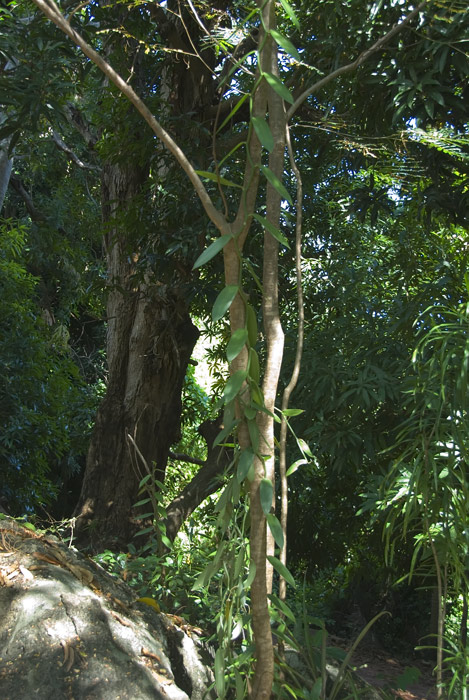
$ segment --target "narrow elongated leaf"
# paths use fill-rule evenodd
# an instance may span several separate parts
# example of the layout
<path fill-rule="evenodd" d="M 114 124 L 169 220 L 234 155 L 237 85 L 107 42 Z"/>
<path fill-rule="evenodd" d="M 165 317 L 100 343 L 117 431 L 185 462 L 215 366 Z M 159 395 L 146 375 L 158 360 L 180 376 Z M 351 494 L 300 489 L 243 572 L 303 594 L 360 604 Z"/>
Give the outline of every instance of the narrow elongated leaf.
<path fill-rule="evenodd" d="M 228 234 L 218 238 L 209 245 L 201 254 L 194 263 L 193 268 L 194 270 L 202 266 L 212 259 L 219 252 L 223 249 L 228 242 L 232 239 L 232 235 Z"/>
<path fill-rule="evenodd" d="M 307 455 L 308 457 L 313 458 L 312 452 L 311 451 L 308 445 L 304 439 L 300 438 L 299 437 L 298 441 L 298 445 L 303 453 Z"/>
<path fill-rule="evenodd" d="M 296 409 L 290 408 L 292 409 L 285 409 L 282 411 L 283 415 L 288 416 L 296 416 L 301 414 L 305 411 L 302 409 Z"/>
<path fill-rule="evenodd" d="M 254 308 L 250 304 L 246 304 L 246 321 L 248 333 L 249 343 L 251 347 L 254 347 L 257 341 L 257 335 L 258 331 L 257 322 L 257 317 Z"/>
<path fill-rule="evenodd" d="M 290 4 L 285 0 L 280 0 L 283 7 L 286 13 L 294 25 L 299 31 L 300 29 L 300 24 L 294 11 Z"/>
<path fill-rule="evenodd" d="M 270 594 L 268 597 L 276 607 L 282 611 L 285 615 L 287 617 L 294 623 L 296 623 L 296 619 L 294 614 L 290 608 L 280 599 L 274 594 Z"/>
<path fill-rule="evenodd" d="M 260 378 L 260 371 L 259 360 L 257 352 L 253 348 L 249 348 L 249 375 L 254 382 L 258 385 Z"/>
<path fill-rule="evenodd" d="M 231 305 L 238 291 L 239 287 L 236 285 L 228 285 L 220 292 L 216 299 L 212 309 L 212 320 L 215 322 L 221 319 L 224 315 Z"/>
<path fill-rule="evenodd" d="M 237 357 L 245 345 L 248 340 L 248 331 L 244 328 L 238 329 L 232 335 L 228 344 L 226 353 L 228 361 L 231 362 Z"/>
<path fill-rule="evenodd" d="M 276 227 L 270 222 L 265 218 L 257 214 L 252 215 L 273 237 L 288 248 L 290 248 L 288 241 L 278 228 Z M 279 191 L 277 188 L 276 186 L 277 191 Z"/>
<path fill-rule="evenodd" d="M 224 650 L 220 648 L 216 650 L 215 657 L 214 669 L 215 673 L 215 683 L 218 697 L 223 698 L 225 694 L 225 675 Z"/>
<path fill-rule="evenodd" d="M 259 117 L 252 117 L 251 120 L 255 131 L 263 147 L 264 147 L 270 152 L 274 149 L 274 141 L 272 133 L 269 125 L 266 120 Z"/>
<path fill-rule="evenodd" d="M 247 475 L 252 464 L 254 459 L 254 453 L 250 448 L 246 448 L 248 449 L 243 450 L 240 456 L 237 469 L 237 479 L 239 483 L 243 482 Z"/>
<path fill-rule="evenodd" d="M 237 425 L 239 421 L 234 421 L 229 424 L 224 426 L 224 427 L 218 434 L 215 438 L 213 443 L 213 447 L 214 447 L 223 442 L 227 438 Z"/>
<path fill-rule="evenodd" d="M 276 30 L 272 29 L 270 32 L 272 36 L 278 45 L 282 47 L 286 52 L 298 61 L 301 61 L 301 57 L 298 52 L 296 48 L 289 39 L 281 34 Z"/>
<path fill-rule="evenodd" d="M 282 562 L 277 558 L 273 556 L 268 555 L 267 558 L 274 568 L 292 587 L 296 587 L 296 584 L 292 575 Z"/>
<path fill-rule="evenodd" d="M 207 179 L 221 184 L 226 186 L 238 188 L 242 189 L 242 186 L 218 175 L 214 173 L 208 171 L 196 170 L 197 174 L 204 179 Z"/>
<path fill-rule="evenodd" d="M 246 93 L 240 98 L 233 108 L 229 114 L 218 128 L 217 133 L 221 131 L 224 127 L 233 117 L 240 108 L 244 103 L 250 94 Z"/>
<path fill-rule="evenodd" d="M 252 446 L 254 451 L 258 453 L 259 447 L 259 442 L 260 436 L 259 429 L 255 420 L 248 420 L 248 429 Z"/>
<path fill-rule="evenodd" d="M 281 524 L 277 518 L 273 513 L 267 513 L 266 516 L 267 523 L 277 545 L 281 550 L 284 545 L 284 535 L 283 530 Z"/>
<path fill-rule="evenodd" d="M 279 179 L 268 167 L 262 166 L 261 169 L 266 178 L 282 197 L 282 198 L 286 200 L 291 204 L 293 204 L 292 198 L 289 193 L 285 187 Z"/>
<path fill-rule="evenodd" d="M 273 486 L 271 480 L 266 478 L 263 478 L 260 483 L 259 489 L 260 493 L 260 499 L 262 508 L 265 515 L 271 512 L 270 511 L 272 506 L 273 492 Z"/>
<path fill-rule="evenodd" d="M 296 472 L 299 467 L 308 463 L 306 459 L 299 459 L 292 464 L 287 471 L 286 474 L 287 477 Z"/>
<path fill-rule="evenodd" d="M 276 76 L 270 73 L 263 73 L 263 76 L 275 92 L 287 102 L 293 105 L 294 99 L 291 93 L 281 80 Z"/>
<path fill-rule="evenodd" d="M 244 382 L 247 376 L 247 372 L 244 370 L 237 370 L 228 380 L 226 385 L 224 391 L 225 402 L 229 402 L 233 400 L 239 393 Z"/>

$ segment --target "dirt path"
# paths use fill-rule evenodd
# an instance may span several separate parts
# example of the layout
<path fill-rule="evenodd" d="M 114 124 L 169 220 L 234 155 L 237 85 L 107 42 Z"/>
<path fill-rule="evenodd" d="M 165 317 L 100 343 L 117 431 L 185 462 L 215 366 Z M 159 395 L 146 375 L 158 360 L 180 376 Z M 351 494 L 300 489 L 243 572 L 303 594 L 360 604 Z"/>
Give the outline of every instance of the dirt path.
<path fill-rule="evenodd" d="M 375 687 L 388 689 L 395 697 L 404 700 L 436 700 L 435 678 L 432 674 L 432 665 L 411 659 L 407 660 L 399 660 L 394 656 L 380 650 L 374 651 L 368 648 L 356 650 L 353 659 L 353 664 L 357 669 L 359 676 L 368 683 Z M 395 690 L 396 681 L 406 673 L 406 669 L 412 669 L 407 671 L 407 675 L 411 680 L 413 675 L 419 677 L 406 686 L 406 690 Z M 416 668 L 416 672 L 411 670 Z"/>

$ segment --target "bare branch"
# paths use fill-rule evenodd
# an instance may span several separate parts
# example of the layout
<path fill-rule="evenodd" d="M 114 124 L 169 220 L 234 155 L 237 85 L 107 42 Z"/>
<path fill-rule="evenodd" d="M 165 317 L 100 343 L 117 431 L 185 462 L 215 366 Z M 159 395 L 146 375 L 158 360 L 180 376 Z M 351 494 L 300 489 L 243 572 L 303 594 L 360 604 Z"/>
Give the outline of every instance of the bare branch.
<path fill-rule="evenodd" d="M 57 132 L 53 131 L 52 136 L 53 141 L 58 147 L 60 149 L 66 153 L 71 161 L 75 163 L 79 167 L 83 169 L 92 170 L 96 171 L 100 169 L 98 166 L 86 164 L 75 154 L 69 146 L 65 143 Z"/>
<path fill-rule="evenodd" d="M 365 50 L 352 62 L 335 70 L 312 85 L 303 92 L 295 101 L 289 109 L 287 113 L 287 120 L 288 122 L 301 105 L 309 96 L 317 91 L 336 78 L 347 73 L 354 71 L 372 55 L 381 49 L 397 34 L 428 4 L 428 0 L 424 0 L 400 22 L 393 26 L 392 29 L 379 39 L 369 48 Z"/>

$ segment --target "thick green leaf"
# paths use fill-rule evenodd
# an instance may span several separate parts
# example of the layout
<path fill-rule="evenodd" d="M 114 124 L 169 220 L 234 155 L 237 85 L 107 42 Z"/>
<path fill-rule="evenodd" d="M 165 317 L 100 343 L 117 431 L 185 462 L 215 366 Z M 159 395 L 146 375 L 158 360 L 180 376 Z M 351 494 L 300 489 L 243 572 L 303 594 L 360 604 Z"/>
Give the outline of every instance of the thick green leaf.
<path fill-rule="evenodd" d="M 301 62 L 301 57 L 298 52 L 298 51 L 291 41 L 276 30 L 272 29 L 270 32 L 272 36 L 278 45 L 282 47 L 286 52 L 298 61 Z"/>
<path fill-rule="evenodd" d="M 299 467 L 308 463 L 306 459 L 300 459 L 296 461 L 287 469 L 286 475 L 287 477 L 296 472 Z"/>
<path fill-rule="evenodd" d="M 238 329 L 232 335 L 228 344 L 226 353 L 228 361 L 231 362 L 237 357 L 245 345 L 248 340 L 248 331 L 244 328 Z"/>
<path fill-rule="evenodd" d="M 281 550 L 284 546 L 284 535 L 283 530 L 281 524 L 277 518 L 273 513 L 267 513 L 266 516 L 267 523 L 277 545 Z"/>
<path fill-rule="evenodd" d="M 288 583 L 293 587 L 296 587 L 296 584 L 292 575 L 282 562 L 278 558 L 269 555 L 267 558 L 274 568 L 285 580 Z"/>
<path fill-rule="evenodd" d="M 281 80 L 276 76 L 270 73 L 263 73 L 263 76 L 275 92 L 287 102 L 293 105 L 294 99 L 291 93 Z"/>
<path fill-rule="evenodd" d="M 229 402 L 233 400 L 237 396 L 241 389 L 241 388 L 247 377 L 247 372 L 244 370 L 238 370 L 232 375 L 231 375 L 226 384 L 224 391 L 225 402 Z"/>
<path fill-rule="evenodd" d="M 289 193 L 285 187 L 275 174 L 268 168 L 262 165 L 261 170 L 266 178 L 282 197 L 282 198 L 286 200 L 291 204 L 293 204 L 293 201 Z"/>
<path fill-rule="evenodd" d="M 259 489 L 260 493 L 260 499 L 262 508 L 265 515 L 271 512 L 270 511 L 272 506 L 273 492 L 273 486 L 271 480 L 266 478 L 263 478 L 260 483 Z"/>
<path fill-rule="evenodd" d="M 256 133 L 263 147 L 265 147 L 270 153 L 274 147 L 274 141 L 272 133 L 269 125 L 267 121 L 259 117 L 252 117 L 251 120 Z"/>
<path fill-rule="evenodd" d="M 296 619 L 294 614 L 290 608 L 280 599 L 275 594 L 271 594 L 268 596 L 274 606 L 278 608 L 287 617 L 294 623 L 296 623 Z"/>
<path fill-rule="evenodd" d="M 215 301 L 212 310 L 212 320 L 215 322 L 221 319 L 224 315 L 231 305 L 239 289 L 238 285 L 228 285 L 220 292 Z"/>
<path fill-rule="evenodd" d="M 257 352 L 253 348 L 249 348 L 249 375 L 254 382 L 258 385 L 260 378 L 260 371 L 259 360 Z"/>
<path fill-rule="evenodd" d="M 278 228 L 276 227 L 270 222 L 265 218 L 257 214 L 252 215 L 273 237 L 288 248 L 290 248 L 288 241 Z M 274 185 L 278 192 L 278 188 Z"/>
<path fill-rule="evenodd" d="M 260 436 L 259 429 L 255 420 L 248 420 L 248 429 L 252 446 L 254 451 L 258 453 L 259 446 L 259 442 Z"/>
<path fill-rule="evenodd" d="M 214 673 L 215 671 L 215 683 L 218 697 L 223 698 L 225 694 L 225 672 L 224 651 L 222 648 L 218 648 L 215 654 Z"/>
<path fill-rule="evenodd" d="M 287 15 L 290 19 L 296 28 L 296 29 L 300 30 L 300 25 L 296 15 L 293 9 L 289 3 L 285 0 L 280 0 L 281 3 Z"/>
<path fill-rule="evenodd" d="M 302 453 L 307 455 L 308 457 L 313 458 L 312 452 L 311 451 L 308 445 L 304 439 L 300 438 L 297 441 L 298 445 L 302 452 Z"/>
<path fill-rule="evenodd" d="M 206 171 L 196 170 L 197 174 L 204 179 L 207 179 L 221 184 L 227 186 L 242 189 L 242 186 L 238 184 L 224 178 L 212 172 Z"/>
<path fill-rule="evenodd" d="M 288 416 L 296 416 L 301 414 L 305 411 L 302 409 L 295 409 L 291 408 L 293 409 L 285 409 L 282 411 L 283 415 Z"/>
<path fill-rule="evenodd" d="M 249 96 L 249 94 L 247 93 L 240 98 L 233 108 L 229 114 L 218 128 L 217 133 L 221 131 L 224 127 L 229 122 L 244 103 Z"/>
<path fill-rule="evenodd" d="M 253 307 L 249 303 L 246 306 L 246 322 L 248 334 L 249 342 L 250 346 L 254 347 L 257 341 L 258 328 L 257 325 L 257 318 L 256 313 Z"/>
<path fill-rule="evenodd" d="M 247 475 L 252 464 L 254 459 L 254 455 L 253 451 L 249 447 L 241 452 L 239 459 L 237 470 L 237 479 L 239 483 L 243 482 Z"/>
<path fill-rule="evenodd" d="M 214 447 L 223 442 L 231 433 L 237 425 L 239 421 L 233 421 L 231 424 L 225 425 L 215 438 L 213 443 L 213 447 Z"/>
<path fill-rule="evenodd" d="M 219 252 L 223 249 L 232 238 L 232 234 L 228 234 L 218 238 L 209 245 L 201 254 L 194 263 L 193 268 L 194 270 L 202 266 L 212 259 Z"/>

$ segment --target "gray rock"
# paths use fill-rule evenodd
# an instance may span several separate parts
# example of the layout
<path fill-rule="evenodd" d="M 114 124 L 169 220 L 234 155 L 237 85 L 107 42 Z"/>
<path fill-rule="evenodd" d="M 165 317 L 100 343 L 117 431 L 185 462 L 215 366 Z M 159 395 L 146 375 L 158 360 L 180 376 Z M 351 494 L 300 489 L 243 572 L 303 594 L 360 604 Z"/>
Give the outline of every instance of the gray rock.
<path fill-rule="evenodd" d="M 191 637 L 168 617 L 141 603 L 135 603 L 135 594 L 126 584 L 115 579 L 92 561 L 50 536 L 39 536 L 8 518 L 0 520 L 0 699 L 5 700 L 143 700 L 202 700 L 213 679 L 210 656 L 203 658 L 203 646 L 196 636 Z"/>

